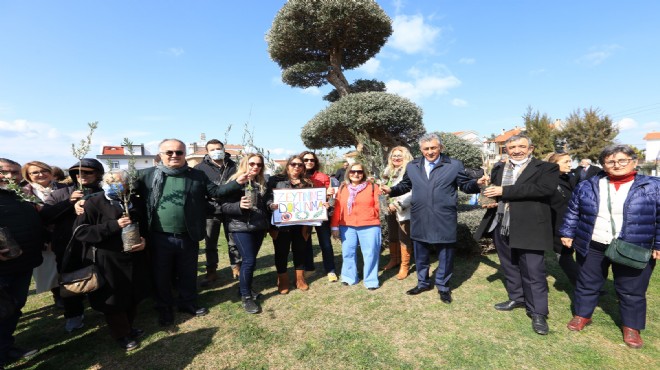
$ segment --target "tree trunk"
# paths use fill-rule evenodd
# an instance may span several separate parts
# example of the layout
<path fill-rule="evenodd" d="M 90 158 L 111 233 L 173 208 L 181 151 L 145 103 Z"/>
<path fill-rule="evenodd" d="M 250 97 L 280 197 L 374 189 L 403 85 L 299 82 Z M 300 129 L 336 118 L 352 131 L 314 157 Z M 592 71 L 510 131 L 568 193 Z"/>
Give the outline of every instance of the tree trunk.
<path fill-rule="evenodd" d="M 348 95 L 350 93 L 349 84 L 344 75 L 341 67 L 342 57 L 342 52 L 336 49 L 331 52 L 330 57 L 330 61 L 331 67 L 328 73 L 327 78 L 328 82 L 333 85 L 341 97 Z"/>

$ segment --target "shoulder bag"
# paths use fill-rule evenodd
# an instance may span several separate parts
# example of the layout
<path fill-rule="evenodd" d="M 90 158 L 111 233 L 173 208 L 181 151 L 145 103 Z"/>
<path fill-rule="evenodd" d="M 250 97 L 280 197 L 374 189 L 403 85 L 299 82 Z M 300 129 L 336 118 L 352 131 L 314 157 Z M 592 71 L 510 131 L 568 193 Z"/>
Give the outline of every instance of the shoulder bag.
<path fill-rule="evenodd" d="M 97 290 L 103 285 L 103 279 L 95 263 L 96 248 L 92 246 L 92 264 L 86 266 L 71 272 L 61 273 L 59 278 L 60 294 L 63 298 L 87 294 Z M 81 227 L 86 225 L 79 225 L 74 231 L 72 236 L 66 248 L 62 263 L 63 269 L 67 266 L 71 253 L 72 246 L 77 232 Z M 83 244 L 82 260 L 84 260 L 86 255 L 86 245 Z"/>

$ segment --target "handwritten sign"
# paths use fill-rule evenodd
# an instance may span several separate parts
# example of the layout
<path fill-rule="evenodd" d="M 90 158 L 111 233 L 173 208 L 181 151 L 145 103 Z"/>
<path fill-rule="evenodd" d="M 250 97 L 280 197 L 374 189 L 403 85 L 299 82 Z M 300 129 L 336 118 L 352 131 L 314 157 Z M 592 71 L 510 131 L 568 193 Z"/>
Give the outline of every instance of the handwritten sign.
<path fill-rule="evenodd" d="M 328 220 L 327 211 L 324 205 L 326 201 L 326 188 L 303 188 L 301 189 L 273 189 L 273 203 L 278 204 L 278 209 L 273 211 L 272 223 L 279 226 L 292 225 L 320 225 L 322 221 Z"/>

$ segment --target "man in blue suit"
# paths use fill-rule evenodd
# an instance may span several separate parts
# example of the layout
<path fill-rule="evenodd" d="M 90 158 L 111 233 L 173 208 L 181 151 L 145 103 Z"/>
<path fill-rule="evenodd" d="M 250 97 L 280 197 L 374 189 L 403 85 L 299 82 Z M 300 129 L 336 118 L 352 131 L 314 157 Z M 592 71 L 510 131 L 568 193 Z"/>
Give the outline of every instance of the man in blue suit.
<path fill-rule="evenodd" d="M 449 284 L 453 271 L 457 225 L 457 188 L 467 193 L 478 193 L 479 189 L 476 179 L 470 179 L 464 171 L 462 162 L 442 154 L 444 147 L 436 134 L 426 134 L 418 140 L 423 157 L 414 159 L 407 165 L 405 174 L 401 182 L 392 188 L 382 187 L 382 192 L 394 197 L 401 195 L 413 190 L 411 204 L 411 238 L 413 242 L 418 281 L 417 286 L 407 291 L 407 295 L 416 295 L 433 288 L 429 273 L 430 265 L 430 251 L 435 247 L 438 251 L 438 266 L 435 281 L 441 301 L 448 304 L 452 302 L 451 289 Z"/>

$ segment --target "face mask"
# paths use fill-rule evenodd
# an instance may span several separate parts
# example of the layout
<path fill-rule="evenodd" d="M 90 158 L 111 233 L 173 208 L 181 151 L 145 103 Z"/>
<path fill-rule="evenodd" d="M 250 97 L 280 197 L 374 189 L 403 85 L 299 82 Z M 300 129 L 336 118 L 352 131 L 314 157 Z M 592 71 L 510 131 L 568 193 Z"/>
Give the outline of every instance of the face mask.
<path fill-rule="evenodd" d="M 107 198 L 114 200 L 120 200 L 120 195 L 124 193 L 124 188 L 123 184 L 119 183 L 115 183 L 111 184 L 103 183 L 102 188 Z"/>
<path fill-rule="evenodd" d="M 214 150 L 209 153 L 209 156 L 214 160 L 223 160 L 225 156 L 225 151 L 223 150 Z"/>

